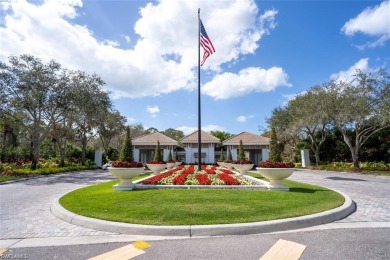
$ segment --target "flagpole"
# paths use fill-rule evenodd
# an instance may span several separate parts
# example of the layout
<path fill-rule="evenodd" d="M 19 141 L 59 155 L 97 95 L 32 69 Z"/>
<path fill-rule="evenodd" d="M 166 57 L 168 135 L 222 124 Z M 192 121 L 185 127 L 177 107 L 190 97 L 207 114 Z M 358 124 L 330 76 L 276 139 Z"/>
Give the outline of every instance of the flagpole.
<path fill-rule="evenodd" d="M 202 170 L 201 169 L 201 99 L 200 80 L 200 8 L 198 8 L 198 171 Z"/>

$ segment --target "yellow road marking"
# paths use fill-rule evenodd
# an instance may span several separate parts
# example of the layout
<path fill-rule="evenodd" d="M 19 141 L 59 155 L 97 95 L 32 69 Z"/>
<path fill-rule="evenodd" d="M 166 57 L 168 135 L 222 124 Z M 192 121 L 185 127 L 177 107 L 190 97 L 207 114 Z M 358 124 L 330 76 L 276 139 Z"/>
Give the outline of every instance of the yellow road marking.
<path fill-rule="evenodd" d="M 148 243 L 144 241 L 137 241 L 131 244 L 133 245 L 133 246 L 138 249 L 142 250 L 150 247 L 151 245 Z"/>
<path fill-rule="evenodd" d="M 0 248 L 0 257 L 8 250 L 6 248 Z"/>
<path fill-rule="evenodd" d="M 106 253 L 97 256 L 89 259 L 90 260 L 106 260 L 104 259 L 111 260 L 113 259 L 118 260 L 126 260 L 131 259 L 135 257 L 144 253 L 145 253 L 145 251 L 135 248 L 134 245 L 130 244 L 130 245 L 125 246 Z"/>
<path fill-rule="evenodd" d="M 299 260 L 303 253 L 306 248 L 306 246 L 301 244 L 285 240 L 280 239 L 259 259 L 262 260 Z"/>

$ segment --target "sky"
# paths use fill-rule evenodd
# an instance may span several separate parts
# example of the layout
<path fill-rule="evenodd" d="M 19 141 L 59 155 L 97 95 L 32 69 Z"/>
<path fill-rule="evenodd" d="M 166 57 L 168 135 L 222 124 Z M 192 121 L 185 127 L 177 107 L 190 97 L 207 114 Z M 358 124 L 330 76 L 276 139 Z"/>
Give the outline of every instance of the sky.
<path fill-rule="evenodd" d="M 202 129 L 206 131 L 225 131 L 232 134 L 238 134 L 244 131 L 260 135 L 267 127 L 266 118 L 270 117 L 273 109 L 284 105 L 297 94 L 335 78 L 348 79 L 359 69 L 370 73 L 382 67 L 389 69 L 390 57 L 390 1 L 338 0 L 282 0 L 255 1 L 249 0 L 214 1 L 178 0 L 145 1 L 141 0 L 81 0 L 7 1 L 1 0 L 0 5 L 0 61 L 7 62 L 10 55 L 32 54 L 46 62 L 54 59 L 66 68 L 99 74 L 105 82 L 104 89 L 108 91 L 114 106 L 126 118 L 128 124 L 142 123 L 145 128 L 153 127 L 163 131 L 171 127 L 189 134 L 198 129 L 198 7 L 205 28 L 216 50 L 201 68 L 201 113 Z"/>

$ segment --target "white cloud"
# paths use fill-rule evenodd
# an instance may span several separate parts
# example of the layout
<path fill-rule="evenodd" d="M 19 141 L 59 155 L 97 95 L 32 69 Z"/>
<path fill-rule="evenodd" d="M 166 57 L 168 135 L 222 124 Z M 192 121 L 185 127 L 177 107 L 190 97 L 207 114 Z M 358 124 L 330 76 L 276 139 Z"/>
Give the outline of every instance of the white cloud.
<path fill-rule="evenodd" d="M 368 65 L 368 58 L 363 58 L 365 59 L 361 59 L 353 65 L 346 70 L 345 71 L 341 71 L 337 73 L 332 74 L 330 77 L 332 79 L 346 82 L 350 82 L 353 78 L 354 75 L 356 74 L 357 70 L 362 70 L 360 71 L 368 72 L 372 70 Z"/>
<path fill-rule="evenodd" d="M 131 123 L 136 121 L 136 119 L 131 117 L 128 117 L 126 118 L 128 123 Z"/>
<path fill-rule="evenodd" d="M 375 47 L 383 44 L 390 39 L 390 27 L 389 29 L 390 21 L 390 1 L 388 0 L 382 2 L 382 3 L 371 8 L 368 8 L 363 11 L 356 17 L 351 19 L 345 23 L 341 30 L 345 35 L 352 36 L 358 33 L 366 34 L 370 36 L 375 36 L 379 38 L 372 42 L 368 42 L 359 48 L 371 47 Z"/>
<path fill-rule="evenodd" d="M 157 115 L 158 112 L 159 114 L 160 110 L 158 106 L 147 106 L 147 111 L 150 115 L 151 114 L 152 117 L 156 117 Z"/>
<path fill-rule="evenodd" d="M 281 67 L 274 67 L 267 69 L 251 67 L 242 70 L 237 74 L 227 72 L 216 76 L 202 87 L 202 93 L 210 96 L 216 99 L 227 99 L 245 95 L 252 92 L 269 92 L 281 86 L 291 86 L 291 84 L 287 82 L 288 76 Z"/>
<path fill-rule="evenodd" d="M 176 128 L 176 130 L 178 130 L 183 131 L 184 135 L 188 135 L 198 130 L 198 127 L 185 126 L 181 126 Z M 207 126 L 202 126 L 201 129 L 207 132 L 216 131 L 216 130 L 221 131 L 225 131 L 227 130 L 223 127 L 216 125 L 205 125 Z"/>
<path fill-rule="evenodd" d="M 236 118 L 236 120 L 237 122 L 244 123 L 249 119 L 254 118 L 254 117 L 253 115 L 249 115 L 247 116 L 243 115 Z"/>
<path fill-rule="evenodd" d="M 140 19 L 136 22 L 134 30 L 139 35 L 139 39 L 131 39 L 136 45 L 131 49 L 121 49 L 113 39 L 96 40 L 95 33 L 86 26 L 76 24 L 73 19 L 83 12 L 81 0 L 46 0 L 39 4 L 30 3 L 25 0 L 20 0 L 1 4 L 5 17 L 0 26 L 0 60 L 7 60 L 9 55 L 31 54 L 41 58 L 45 61 L 55 59 L 67 68 L 84 70 L 89 73 L 96 73 L 102 77 L 107 84 L 106 88 L 112 92 L 114 98 L 125 97 L 141 97 L 158 95 L 184 89 L 196 89 L 196 75 L 193 70 L 197 65 L 197 54 L 196 50 L 197 36 L 196 10 L 200 7 L 203 22 L 217 50 L 206 62 L 204 68 L 218 72 L 222 64 L 237 60 L 244 54 L 254 53 L 262 36 L 268 34 L 275 26 L 276 10 L 268 10 L 261 14 L 253 0 L 215 1 L 161 1 L 150 3 L 140 10 Z M 165 57 L 176 57 L 169 60 Z M 85 13 L 86 16 L 94 14 Z"/>

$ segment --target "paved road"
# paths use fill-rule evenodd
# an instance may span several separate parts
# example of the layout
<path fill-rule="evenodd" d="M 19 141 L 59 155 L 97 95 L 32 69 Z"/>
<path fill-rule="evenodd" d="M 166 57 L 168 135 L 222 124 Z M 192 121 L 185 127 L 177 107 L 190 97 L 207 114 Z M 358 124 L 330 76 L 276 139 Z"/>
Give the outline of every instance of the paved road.
<path fill-rule="evenodd" d="M 386 224 L 381 228 L 373 228 L 318 230 L 276 234 L 267 234 L 188 239 L 173 239 L 158 241 L 158 237 L 149 239 L 145 237 L 127 236 L 78 227 L 58 219 L 51 214 L 50 205 L 55 198 L 68 191 L 84 186 L 113 179 L 107 171 L 86 171 L 63 174 L 0 185 L 0 247 L 8 247 L 13 244 L 17 245 L 6 252 L 15 256 L 24 254 L 31 259 L 84 259 L 123 246 L 123 243 L 100 243 L 104 241 L 134 241 L 142 239 L 147 240 L 152 246 L 138 259 L 238 259 L 258 259 L 280 238 L 304 244 L 308 246 L 301 259 L 390 259 L 390 230 L 388 223 L 390 223 L 390 177 L 374 176 L 367 176 L 359 174 L 345 173 L 297 171 L 292 175 L 291 179 L 329 187 L 347 193 L 357 204 L 357 211 L 345 219 L 338 221 L 335 225 L 345 226 L 352 225 L 374 226 L 382 223 Z M 51 247 L 50 243 L 58 245 L 68 245 Z M 43 251 L 41 246 L 46 246 Z"/>
<path fill-rule="evenodd" d="M 366 175 L 354 173 L 344 173 L 321 171 L 316 171 L 314 172 L 305 170 L 303 171 L 296 171 L 290 178 L 290 179 L 308 183 L 315 184 L 335 189 L 348 194 L 357 205 L 357 209 L 355 213 L 344 219 L 337 222 L 347 223 L 356 222 L 390 222 L 390 177 L 384 176 L 380 176 Z"/>
<path fill-rule="evenodd" d="M 67 192 L 80 187 L 113 179 L 108 172 L 100 170 L 98 171 L 93 171 L 75 172 L 55 175 L 0 185 L 0 205 L 1 209 L 0 216 L 0 240 L 7 239 L 50 237 L 61 237 L 106 235 L 111 233 L 79 227 L 60 220 L 53 215 L 50 210 L 50 206 L 55 198 Z"/>

